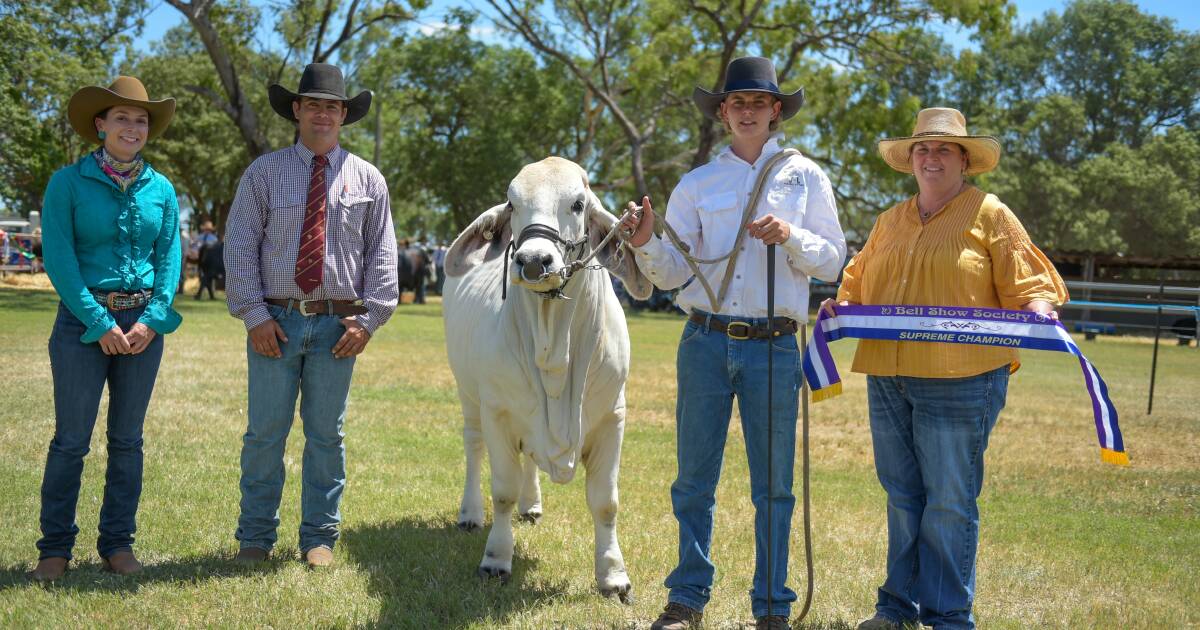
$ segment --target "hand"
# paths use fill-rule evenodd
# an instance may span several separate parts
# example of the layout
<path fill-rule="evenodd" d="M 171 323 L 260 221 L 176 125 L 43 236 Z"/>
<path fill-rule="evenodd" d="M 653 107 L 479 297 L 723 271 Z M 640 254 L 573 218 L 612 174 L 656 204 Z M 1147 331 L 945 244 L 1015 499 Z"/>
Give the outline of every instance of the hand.
<path fill-rule="evenodd" d="M 747 228 L 749 236 L 761 240 L 767 245 L 774 245 L 784 243 L 790 237 L 790 224 L 774 215 L 769 214 L 750 223 Z"/>
<path fill-rule="evenodd" d="M 819 305 L 819 310 L 827 313 L 831 316 L 837 316 L 835 306 L 842 306 L 857 305 L 858 303 L 846 301 L 839 302 L 832 298 L 827 298 Z"/>
<path fill-rule="evenodd" d="M 348 317 L 341 320 L 346 330 L 345 332 L 332 349 L 332 351 L 336 358 L 345 358 L 358 355 L 363 351 L 370 339 L 370 335 L 364 327 L 353 317 Z"/>
<path fill-rule="evenodd" d="M 156 335 L 155 331 L 143 323 L 137 322 L 132 326 L 130 330 L 125 336 L 130 346 L 130 354 L 139 354 L 147 348 Z"/>
<path fill-rule="evenodd" d="M 255 352 L 266 357 L 279 358 L 283 356 L 277 341 L 287 343 L 288 339 L 279 325 L 275 320 L 270 319 L 251 329 L 248 334 L 251 345 Z"/>
<path fill-rule="evenodd" d="M 1046 316 L 1055 321 L 1059 320 L 1059 313 L 1054 309 L 1054 305 L 1049 301 L 1037 299 L 1027 303 L 1021 308 L 1024 310 L 1035 312 Z"/>
<path fill-rule="evenodd" d="M 130 343 L 124 334 L 118 326 L 115 325 L 103 335 L 99 341 L 100 346 L 102 350 L 106 355 L 129 354 L 131 349 Z"/>
<path fill-rule="evenodd" d="M 644 196 L 642 202 L 642 212 L 638 213 L 633 213 L 622 221 L 621 229 L 630 235 L 628 241 L 635 247 L 645 246 L 653 235 L 654 217 L 649 196 Z M 636 204 L 632 201 L 627 204 L 627 210 L 632 211 L 636 209 Z"/>

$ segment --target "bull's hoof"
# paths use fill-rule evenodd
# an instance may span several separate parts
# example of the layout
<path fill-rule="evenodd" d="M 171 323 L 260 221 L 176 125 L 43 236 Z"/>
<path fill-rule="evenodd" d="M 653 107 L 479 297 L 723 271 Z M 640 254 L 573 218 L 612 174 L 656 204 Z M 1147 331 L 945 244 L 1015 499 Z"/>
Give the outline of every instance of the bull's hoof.
<path fill-rule="evenodd" d="M 480 566 L 477 571 L 477 574 L 482 580 L 487 581 L 498 578 L 502 584 L 507 584 L 511 577 L 511 572 L 499 567 L 490 567 Z"/>
<path fill-rule="evenodd" d="M 471 520 L 466 520 L 457 522 L 458 529 L 468 533 L 478 531 L 482 529 L 482 524 Z"/>
<path fill-rule="evenodd" d="M 607 598 L 612 598 L 614 595 L 617 596 L 620 602 L 625 605 L 632 605 L 634 602 L 633 590 L 631 584 L 626 584 L 609 588 L 600 588 L 599 590 L 601 595 Z"/>
<path fill-rule="evenodd" d="M 533 524 L 537 524 L 542 516 L 542 512 L 539 510 L 530 510 L 530 511 L 519 514 L 519 520 L 526 523 Z"/>

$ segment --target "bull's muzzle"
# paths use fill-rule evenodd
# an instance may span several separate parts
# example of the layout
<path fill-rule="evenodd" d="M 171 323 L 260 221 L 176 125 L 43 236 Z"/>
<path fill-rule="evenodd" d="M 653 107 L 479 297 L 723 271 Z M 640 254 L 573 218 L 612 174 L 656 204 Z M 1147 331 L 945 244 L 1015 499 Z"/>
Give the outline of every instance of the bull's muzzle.
<path fill-rule="evenodd" d="M 515 256 L 515 262 L 519 269 L 521 277 L 527 282 L 532 283 L 537 283 L 546 275 L 550 272 L 550 267 L 553 262 L 553 257 L 550 253 L 524 252 L 518 252 Z"/>

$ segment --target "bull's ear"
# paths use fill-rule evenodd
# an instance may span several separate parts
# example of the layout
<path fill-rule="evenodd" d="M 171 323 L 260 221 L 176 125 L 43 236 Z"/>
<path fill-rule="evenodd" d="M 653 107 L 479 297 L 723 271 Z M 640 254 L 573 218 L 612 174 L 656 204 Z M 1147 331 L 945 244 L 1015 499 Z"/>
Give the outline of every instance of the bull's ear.
<path fill-rule="evenodd" d="M 628 293 L 635 299 L 642 300 L 648 299 L 652 295 L 653 286 L 637 265 L 636 257 L 628 244 L 617 235 L 613 237 L 597 255 L 597 259 L 612 273 L 618 277 L 625 286 Z M 617 218 L 605 209 L 597 196 L 590 189 L 586 192 L 590 200 L 588 214 L 590 247 L 595 249 L 617 223 Z"/>
<path fill-rule="evenodd" d="M 475 219 L 455 240 L 447 251 L 445 261 L 445 269 L 448 276 L 462 276 L 473 267 L 501 256 L 511 239 L 510 221 L 512 213 L 511 205 L 505 203 L 491 208 Z"/>

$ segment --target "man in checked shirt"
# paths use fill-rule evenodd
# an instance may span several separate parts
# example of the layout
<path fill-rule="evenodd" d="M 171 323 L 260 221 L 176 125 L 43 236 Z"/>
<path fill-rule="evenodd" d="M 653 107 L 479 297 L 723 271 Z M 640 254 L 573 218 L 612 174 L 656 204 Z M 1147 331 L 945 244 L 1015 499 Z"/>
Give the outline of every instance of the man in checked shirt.
<path fill-rule="evenodd" d="M 253 564 L 267 559 L 275 543 L 284 478 L 283 455 L 298 395 L 305 439 L 299 536 L 300 552 L 311 569 L 331 565 L 340 521 L 339 505 L 345 482 L 344 418 L 355 357 L 363 351 L 375 330 L 386 322 L 398 303 L 396 244 L 386 181 L 375 167 L 338 146 L 340 128 L 361 119 L 370 108 L 370 91 L 347 99 L 341 70 L 329 64 L 311 64 L 305 68 L 296 94 L 276 84 L 268 88 L 272 109 L 299 126 L 298 144 L 257 158 L 243 175 L 228 219 L 225 259 L 230 314 L 244 321 L 248 334 L 248 424 L 241 456 L 241 509 L 236 536 L 240 546 L 236 560 Z"/>

